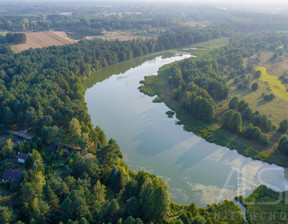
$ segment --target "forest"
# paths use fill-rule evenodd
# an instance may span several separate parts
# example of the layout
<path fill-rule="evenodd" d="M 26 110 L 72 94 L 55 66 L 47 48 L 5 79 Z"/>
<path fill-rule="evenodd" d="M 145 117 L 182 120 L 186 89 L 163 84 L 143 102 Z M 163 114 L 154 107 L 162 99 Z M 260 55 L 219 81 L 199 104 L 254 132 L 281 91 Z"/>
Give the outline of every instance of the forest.
<path fill-rule="evenodd" d="M 236 134 L 242 138 L 252 141 L 256 144 L 256 153 L 259 144 L 259 150 L 263 150 L 263 147 L 272 148 L 278 154 L 254 154 L 255 158 L 284 165 L 287 164 L 288 147 L 287 142 L 287 117 L 277 124 L 270 119 L 267 115 L 257 111 L 253 111 L 247 102 L 236 97 L 231 96 L 231 88 L 235 88 L 234 92 L 239 90 L 249 92 L 257 91 L 258 85 L 256 81 L 261 74 L 256 69 L 259 62 L 259 54 L 266 52 L 273 52 L 272 58 L 280 52 L 282 56 L 287 54 L 287 35 L 284 33 L 260 33 L 258 34 L 240 35 L 232 40 L 227 46 L 220 48 L 200 57 L 186 59 L 161 68 L 158 81 L 162 80 L 169 85 L 165 90 L 159 91 L 156 78 L 152 83 L 148 83 L 149 76 L 143 86 L 139 88 L 145 92 L 148 86 L 155 89 L 154 94 L 162 95 L 168 88 L 172 97 L 168 103 L 174 100 L 177 102 L 178 108 L 182 108 L 190 114 L 194 118 L 208 124 L 207 129 L 211 126 L 210 131 L 212 134 L 220 129 L 225 129 L 232 133 Z M 266 95 L 262 93 L 263 101 L 268 102 L 272 101 L 276 97 L 273 93 Z M 226 141 L 217 143 L 224 145 L 229 145 L 230 143 Z M 253 152 L 246 152 L 248 156 L 253 156 Z M 164 93 L 164 101 L 168 99 Z M 243 145 L 237 148 L 247 147 Z"/>
<path fill-rule="evenodd" d="M 153 7 L 133 5 L 125 6 L 84 8 L 71 6 L 59 7 L 55 2 L 49 7 L 25 3 L 22 8 L 12 7 L 5 2 L 0 19 L 0 29 L 7 32 L 6 37 L 0 35 L 0 140 L 1 144 L 0 161 L 0 173 L 3 174 L 7 169 L 22 170 L 18 180 L 0 184 L 0 223 L 58 223 L 77 224 L 96 223 L 139 224 L 143 223 L 192 224 L 231 224 L 258 223 L 251 220 L 245 220 L 241 208 L 231 201 L 225 201 L 199 209 L 192 201 L 190 205 L 177 205 L 171 201 L 167 182 L 156 176 L 143 171 L 136 173 L 130 170 L 124 162 L 120 147 L 115 139 L 106 139 L 105 134 L 99 126 L 93 127 L 84 98 L 85 89 L 84 81 L 105 67 L 155 52 L 183 47 L 193 44 L 224 37 L 229 38 L 231 42 L 227 46 L 214 50 L 207 55 L 174 63 L 159 70 L 168 74 L 165 81 L 175 101 L 194 118 L 206 124 L 217 124 L 221 128 L 266 147 L 273 145 L 287 159 L 288 151 L 287 118 L 276 124 L 263 113 L 253 110 L 247 102 L 237 97 L 231 97 L 231 81 L 240 89 L 251 88 L 248 75 L 259 76 L 255 68 L 259 62 L 259 53 L 267 51 L 273 52 L 274 61 L 287 53 L 288 37 L 286 33 L 256 33 L 265 29 L 276 31 L 286 29 L 285 15 L 273 15 L 268 22 L 264 16 L 246 12 L 232 12 L 234 20 L 227 22 L 231 15 L 222 13 L 218 8 L 199 8 L 180 6 L 174 7 L 175 14 L 168 10 L 159 10 L 160 6 Z M 66 31 L 70 36 L 80 40 L 76 44 L 38 49 L 30 49 L 17 54 L 11 51 L 10 44 L 25 42 L 25 31 L 47 30 L 52 29 Z M 147 38 L 129 41 L 86 40 L 82 38 L 91 35 L 102 35 L 104 30 L 109 31 L 121 30 L 145 33 Z M 262 200 L 266 197 L 275 197 L 275 192 L 260 187 L 252 195 L 247 198 L 246 202 Z M 29 138 L 20 140 L 10 134 L 11 130 L 29 134 Z M 17 163 L 12 159 L 20 153 L 27 155 L 24 164 Z M 238 198 L 247 208 L 247 215 L 259 208 L 245 204 L 244 197 Z M 239 19 L 244 15 L 256 22 L 247 24 Z M 281 133 L 277 138 L 277 143 L 271 140 L 271 133 Z M 274 95 L 269 93 L 266 97 L 267 101 L 275 99 Z M 181 25 L 191 21 L 196 22 L 195 26 Z M 252 83 L 254 92 L 259 88 L 257 84 Z M 60 13 L 71 12 L 68 16 Z M 2 135 L 7 137 L 3 142 Z M 162 8 L 171 9 L 167 5 Z M 269 207 L 262 212 L 269 211 Z M 252 29 L 255 33 L 249 34 Z"/>
<path fill-rule="evenodd" d="M 25 162 L 25 170 L 22 177 L 22 184 L 21 188 L 16 184 L 9 187 L 12 192 L 18 192 L 9 203 L 3 202 L 1 221 L 5 223 L 13 222 L 24 223 L 96 223 L 143 223 L 152 222 L 157 223 L 167 221 L 170 212 L 182 213 L 182 211 L 187 210 L 182 219 L 192 220 L 196 223 L 200 220 L 207 220 L 211 223 L 221 223 L 221 220 L 213 221 L 213 213 L 209 214 L 209 210 L 198 210 L 197 206 L 178 208 L 175 204 L 175 211 L 170 208 L 172 205 L 169 198 L 167 183 L 152 175 L 142 172 L 136 174 L 129 170 L 121 160 L 123 156 L 115 140 L 111 139 L 107 141 L 104 132 L 98 127 L 93 127 L 84 102 L 84 92 L 83 81 L 101 68 L 113 64 L 152 52 L 177 47 L 218 37 L 213 34 L 214 29 L 196 30 L 182 30 L 165 34 L 156 40 L 143 40 L 122 42 L 118 41 L 110 42 L 101 40 L 85 41 L 79 41 L 78 44 L 25 51 L 19 54 L 8 52 L 1 55 L 1 130 L 18 129 L 27 129 L 36 137 L 29 144 L 19 145 L 17 151 L 30 154 Z M 16 151 L 11 144 L 11 138 L 3 145 L 2 159 L 15 157 Z M 54 164 L 58 159 L 65 163 L 60 176 L 56 175 Z M 62 151 L 65 146 L 84 151 L 72 153 L 69 157 Z M 229 202 L 223 204 L 215 205 L 211 210 L 223 211 Z M 4 163 L 1 169 L 15 167 L 14 163 Z M 231 209 L 236 212 L 242 217 L 238 207 L 232 203 Z M 82 158 L 85 151 L 92 157 L 88 159 Z M 191 36 L 183 44 L 180 39 L 186 36 Z M 47 166 L 44 170 L 43 162 Z M 228 221 L 229 217 L 222 218 Z M 39 136 L 40 142 L 36 141 Z"/>

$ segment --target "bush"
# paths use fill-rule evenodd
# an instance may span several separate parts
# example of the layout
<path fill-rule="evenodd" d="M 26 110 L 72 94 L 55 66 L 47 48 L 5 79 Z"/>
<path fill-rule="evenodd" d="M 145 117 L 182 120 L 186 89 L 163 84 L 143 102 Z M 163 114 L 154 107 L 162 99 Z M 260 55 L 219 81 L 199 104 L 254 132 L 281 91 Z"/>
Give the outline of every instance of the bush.
<path fill-rule="evenodd" d="M 242 117 L 240 113 L 234 110 L 231 109 L 227 111 L 223 114 L 222 121 L 222 127 L 234 133 L 240 133 L 242 128 Z"/>
<path fill-rule="evenodd" d="M 285 120 L 282 120 L 280 124 L 279 131 L 283 133 L 286 133 L 288 128 L 288 120 L 287 119 L 283 119 Z"/>
<path fill-rule="evenodd" d="M 261 71 L 257 70 L 259 71 L 255 71 L 254 74 L 254 78 L 258 79 L 258 77 L 259 79 L 261 75 Z"/>
<path fill-rule="evenodd" d="M 251 124 L 249 126 L 244 129 L 243 134 L 244 137 L 251 140 L 255 140 L 259 139 L 260 135 L 261 135 L 261 131 L 259 127 L 256 127 Z"/>
<path fill-rule="evenodd" d="M 233 97 L 229 103 L 229 109 L 232 109 L 237 110 L 238 108 L 239 103 L 239 99 L 237 97 Z"/>
<path fill-rule="evenodd" d="M 264 100 L 268 101 L 272 101 L 275 97 L 276 96 L 272 93 L 268 95 L 264 95 Z"/>
<path fill-rule="evenodd" d="M 262 133 L 261 132 L 259 139 L 260 143 L 265 146 L 268 146 L 270 141 L 269 140 L 268 136 L 266 134 Z"/>
<path fill-rule="evenodd" d="M 256 82 L 252 84 L 251 88 L 254 92 L 255 91 L 258 89 L 258 82 L 257 84 Z"/>
<path fill-rule="evenodd" d="M 280 151 L 286 154 L 288 154 L 288 137 L 285 135 L 283 135 L 280 139 L 279 141 L 278 148 Z"/>

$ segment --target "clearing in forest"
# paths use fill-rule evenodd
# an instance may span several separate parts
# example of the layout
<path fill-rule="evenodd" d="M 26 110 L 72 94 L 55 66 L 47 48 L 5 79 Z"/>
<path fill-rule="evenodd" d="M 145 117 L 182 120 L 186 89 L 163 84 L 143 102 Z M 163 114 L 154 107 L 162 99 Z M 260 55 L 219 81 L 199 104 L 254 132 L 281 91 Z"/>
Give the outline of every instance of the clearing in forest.
<path fill-rule="evenodd" d="M 118 31 L 109 31 L 111 32 L 106 31 L 102 33 L 104 34 L 103 35 L 95 36 L 88 36 L 85 38 L 89 40 L 97 38 L 99 39 L 111 41 L 117 40 L 122 41 L 127 41 L 136 40 L 140 38 L 144 39 L 146 38 L 150 38 L 152 37 L 137 35 L 135 33 L 135 35 L 127 31 L 126 32 Z"/>
<path fill-rule="evenodd" d="M 288 93 L 285 86 L 282 84 L 278 77 L 268 74 L 265 67 L 258 67 L 257 70 L 261 71 L 261 75 L 259 79 L 259 80 L 264 82 L 268 82 L 268 83 L 270 87 L 272 92 L 279 97 L 283 99 L 288 100 Z"/>
<path fill-rule="evenodd" d="M 229 40 L 228 38 L 217 38 L 219 39 L 215 39 L 208 41 L 197 43 L 191 45 L 192 49 L 191 47 L 192 52 L 191 52 L 193 55 L 202 56 L 210 52 L 215 49 L 222 47 L 228 44 Z"/>
<path fill-rule="evenodd" d="M 57 46 L 76 43 L 75 42 L 77 41 L 71 39 L 66 36 L 65 32 L 43 31 L 45 32 L 26 32 L 26 39 L 27 37 L 26 43 L 23 44 L 11 45 L 11 49 L 15 52 L 18 53 L 31 48 L 40 48 L 52 46 Z"/>
<path fill-rule="evenodd" d="M 234 79 L 229 80 L 228 83 L 231 89 L 231 98 L 235 96 L 242 100 L 246 101 L 250 106 L 253 111 L 258 111 L 264 114 L 278 127 L 279 123 L 284 119 L 288 118 L 287 114 L 288 108 L 288 93 L 286 89 L 288 89 L 288 84 L 284 83 L 281 78 L 286 72 L 288 75 L 288 57 L 286 56 L 281 57 L 281 60 L 276 61 L 271 59 L 275 52 L 262 52 L 260 56 L 260 61 L 255 70 L 261 71 L 262 75 L 258 78 L 255 77 L 253 72 L 245 76 L 245 79 L 238 76 L 236 77 L 240 83 L 246 80 L 249 82 L 248 87 L 249 88 L 241 89 L 238 88 L 238 81 L 236 84 Z M 271 100 L 265 100 L 264 96 L 272 94 L 272 92 L 275 96 L 275 98 Z M 251 90 L 252 83 L 258 83 L 258 89 L 255 91 Z M 256 57 L 255 54 L 252 59 Z M 248 62 L 249 60 L 252 58 L 248 58 Z"/>

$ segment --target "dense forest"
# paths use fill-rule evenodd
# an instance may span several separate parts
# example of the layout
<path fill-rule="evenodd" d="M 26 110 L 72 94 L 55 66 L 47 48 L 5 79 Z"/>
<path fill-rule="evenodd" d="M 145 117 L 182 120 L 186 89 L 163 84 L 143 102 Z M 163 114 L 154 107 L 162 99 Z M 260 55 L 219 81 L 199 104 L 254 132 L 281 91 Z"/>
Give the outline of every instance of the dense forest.
<path fill-rule="evenodd" d="M 241 223 L 245 223 L 240 210 L 232 201 L 212 206 L 207 209 L 198 209 L 194 204 L 180 207 L 170 202 L 167 183 L 156 177 L 144 172 L 132 173 L 121 160 L 123 156 L 116 141 L 111 138 L 108 142 L 100 127 L 93 127 L 84 102 L 84 92 L 83 81 L 103 67 L 159 50 L 168 49 L 219 37 L 220 33 L 212 29 L 201 29 L 199 30 L 182 30 L 172 31 L 161 36 L 156 40 L 145 40 L 121 42 L 117 41 L 111 42 L 99 40 L 87 41 L 82 41 L 72 45 L 25 51 L 19 54 L 14 54 L 10 51 L 1 53 L 1 89 L 0 93 L 1 105 L 1 131 L 12 129 L 27 129 L 36 136 L 31 140 L 14 148 L 9 138 L 3 147 L 2 159 L 9 158 L 16 156 L 16 152 L 29 153 L 24 165 L 25 170 L 21 178 L 22 186 L 15 184 L 8 186 L 11 192 L 15 192 L 10 200 L 1 202 L 1 223 L 10 223 L 76 223 L 169 223 L 198 222 L 214 223 L 231 222 L 232 217 L 223 215 L 227 209 L 238 214 Z M 17 168 L 14 163 L 7 162 L 0 166 L 2 170 L 9 168 Z M 80 151 L 66 155 L 64 147 Z M 182 214 L 179 219 L 172 219 L 168 218 Z M 217 210 L 219 217 L 213 217 Z M 186 37 L 186 42 L 181 41 Z"/>
<path fill-rule="evenodd" d="M 21 148 L 22 152 L 31 152 L 25 163 L 25 170 L 22 179 L 21 189 L 17 183 L 10 186 L 11 191 L 19 193 L 12 196 L 11 202 L 3 201 L 0 207 L 1 212 L 0 219 L 2 223 L 38 223 L 130 223 L 209 223 L 246 223 L 239 207 L 232 202 L 226 201 L 222 204 L 211 205 L 207 209 L 197 208 L 193 203 L 188 206 L 179 206 L 170 202 L 167 183 L 155 176 L 142 171 L 136 174 L 130 171 L 121 160 L 122 155 L 116 141 L 112 139 L 98 150 L 92 157 L 84 157 L 78 151 L 72 154 L 64 160 L 66 165 L 61 168 L 61 176 L 56 175 L 52 168 L 44 168 L 41 154 L 50 154 L 54 161 L 63 156 L 59 154 L 53 156 L 53 152 L 41 147 L 41 143 L 33 142 Z M 232 221 L 237 217 L 237 222 Z M 31 153 L 32 146 L 38 150 L 33 149 Z M 180 217 L 175 219 L 170 217 Z"/>
<path fill-rule="evenodd" d="M 3 54 L 0 56 L 2 62 L 0 66 L 1 88 L 0 95 L 1 103 L 0 108 L 1 114 L 0 123 L 0 129 L 4 130 L 9 129 L 11 125 L 15 125 L 19 128 L 28 128 L 32 127 L 32 131 L 41 136 L 50 144 L 55 135 L 59 139 L 65 139 L 65 133 L 68 134 L 69 124 L 72 118 L 75 118 L 82 128 L 81 137 L 75 138 L 72 142 L 77 143 L 79 140 L 87 146 L 89 139 L 94 139 L 97 135 L 91 126 L 89 117 L 83 96 L 84 90 L 81 82 L 87 77 L 92 75 L 102 67 L 143 55 L 151 52 L 178 47 L 191 43 L 203 41 L 218 37 L 217 35 L 213 35 L 214 29 L 210 30 L 198 30 L 192 31 L 182 30 L 177 32 L 176 36 L 173 30 L 156 40 L 130 41 L 123 42 L 117 41 L 111 42 L 99 40 L 87 41 L 81 41 L 76 44 L 62 47 L 50 47 L 45 49 L 31 50 L 26 51 L 20 54 Z M 187 35 L 191 36 L 183 44 L 180 39 Z M 99 140 L 91 140 L 96 144 Z M 49 133 L 55 133 L 50 137 Z M 72 132 L 67 135 L 71 136 Z"/>

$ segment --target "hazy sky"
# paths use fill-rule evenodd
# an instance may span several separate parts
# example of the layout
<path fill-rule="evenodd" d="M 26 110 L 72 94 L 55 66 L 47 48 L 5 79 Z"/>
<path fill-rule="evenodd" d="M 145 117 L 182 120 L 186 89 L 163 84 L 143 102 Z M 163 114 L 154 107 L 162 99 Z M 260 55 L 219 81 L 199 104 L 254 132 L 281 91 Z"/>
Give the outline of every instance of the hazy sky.
<path fill-rule="evenodd" d="M 201 3 L 224 3 L 232 5 L 232 4 L 243 5 L 257 4 L 262 5 L 283 5 L 288 6 L 288 0 L 21 0 L 21 1 L 30 2 L 47 2 L 51 1 L 56 2 L 68 2 L 79 3 L 87 1 L 92 2 L 107 2 L 111 1 L 118 2 L 140 2 L 164 2 L 162 3 L 169 2 L 183 2 L 196 3 L 194 2 Z M 19 2 L 20 0 L 0 0 L 1 4 L 1 1 L 6 2 L 11 1 L 9 2 L 17 1 Z"/>
<path fill-rule="evenodd" d="M 196 2 L 200 3 L 200 2 L 219 3 L 230 3 L 232 4 L 236 2 L 239 3 L 246 3 L 269 4 L 276 4 L 274 3 L 281 4 L 288 4 L 288 0 L 118 0 L 120 3 L 121 1 L 128 2 L 135 2 L 139 1 L 146 2 L 188 2 Z M 86 1 L 95 2 L 103 2 L 103 0 L 51 0 L 49 1 L 59 2 L 63 1 L 68 2 L 82 2 Z M 39 1 L 39 2 L 43 1 L 47 2 L 50 0 L 23 0 L 21 1 L 35 2 Z M 112 1 L 117 2 L 117 0 L 106 0 L 107 2 Z M 3 2 L 7 2 L 7 0 L 3 0 Z M 14 1 L 20 1 L 18 0 L 11 0 Z M 0 0 L 1 3 L 2 0 Z"/>
<path fill-rule="evenodd" d="M 279 4 L 284 5 L 288 5 L 288 0 L 158 0 L 156 1 L 167 2 L 197 2 L 220 3 L 227 3 L 232 4 L 236 3 L 249 4 L 253 3 L 256 4 L 263 4 L 267 5 L 268 4 L 272 5 Z M 148 2 L 152 2 L 154 0 L 145 0 Z M 134 0 L 130 0 L 132 1 Z"/>

